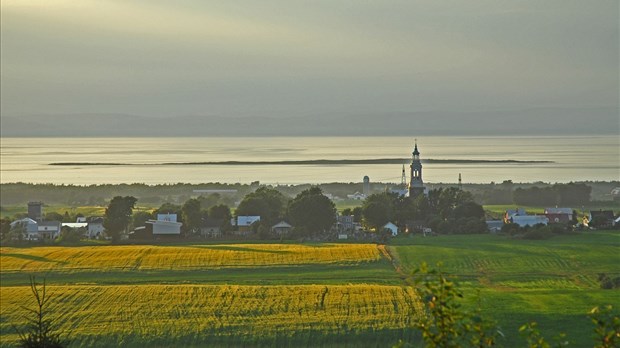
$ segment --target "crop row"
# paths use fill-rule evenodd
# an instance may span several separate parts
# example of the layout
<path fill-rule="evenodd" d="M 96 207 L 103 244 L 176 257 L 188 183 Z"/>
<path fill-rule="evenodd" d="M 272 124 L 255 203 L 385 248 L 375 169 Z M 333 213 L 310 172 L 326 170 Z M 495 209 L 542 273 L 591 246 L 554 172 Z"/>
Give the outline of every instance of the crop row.
<path fill-rule="evenodd" d="M 409 287 L 370 285 L 363 284 L 336 286 L 311 285 L 299 286 L 172 285 L 75 286 L 47 286 L 51 298 L 49 313 L 62 323 L 61 329 L 70 332 L 74 343 L 79 346 L 153 343 L 164 342 L 168 345 L 204 345 L 210 342 L 247 342 L 258 337 L 262 340 L 304 336 L 319 332 L 324 336 L 356 334 L 362 332 L 402 332 L 411 326 L 421 312 L 421 305 L 415 291 Z M 14 342 L 17 338 L 13 326 L 20 327 L 24 322 L 25 306 L 34 305 L 29 287 L 1 287 L 0 292 L 0 325 L 3 343 Z"/>
<path fill-rule="evenodd" d="M 382 255 L 375 244 L 324 244 L 319 246 L 287 244 L 239 244 L 237 245 L 200 245 L 178 246 L 101 246 L 67 247 L 9 248 L 0 248 L 0 271 L 5 272 L 30 272 L 86 270 L 104 271 L 109 270 L 148 270 L 153 269 L 168 270 L 201 269 L 229 267 L 241 267 L 316 264 L 370 262 L 380 260 Z"/>

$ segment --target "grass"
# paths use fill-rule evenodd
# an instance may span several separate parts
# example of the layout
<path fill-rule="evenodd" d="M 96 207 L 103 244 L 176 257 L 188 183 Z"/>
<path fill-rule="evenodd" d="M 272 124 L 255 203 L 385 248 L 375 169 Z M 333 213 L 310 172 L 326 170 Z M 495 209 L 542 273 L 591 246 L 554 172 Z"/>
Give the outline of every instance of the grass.
<path fill-rule="evenodd" d="M 620 232 L 590 232 L 582 234 L 562 236 L 540 241 L 515 240 L 502 236 L 479 235 L 471 236 L 450 236 L 406 238 L 395 241 L 392 252 L 405 271 L 409 272 L 425 261 L 431 266 L 440 262 L 443 270 L 458 280 L 472 306 L 479 303 L 485 314 L 497 320 L 503 328 L 508 347 L 519 341 L 518 326 L 536 320 L 548 338 L 564 331 L 576 346 L 591 346 L 592 327 L 585 314 L 595 306 L 606 304 L 620 305 L 620 290 L 601 290 L 597 278 L 599 273 L 620 276 Z"/>

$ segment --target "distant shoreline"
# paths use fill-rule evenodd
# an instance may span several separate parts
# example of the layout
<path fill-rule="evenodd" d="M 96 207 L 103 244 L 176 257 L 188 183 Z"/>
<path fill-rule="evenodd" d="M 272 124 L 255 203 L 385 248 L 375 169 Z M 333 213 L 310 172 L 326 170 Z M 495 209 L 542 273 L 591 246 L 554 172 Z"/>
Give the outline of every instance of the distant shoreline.
<path fill-rule="evenodd" d="M 384 164 L 408 164 L 412 161 L 408 158 L 382 158 L 380 159 L 353 159 L 331 160 L 322 159 L 314 160 L 297 160 L 275 161 L 218 161 L 196 162 L 173 162 L 151 163 L 125 163 L 83 162 L 58 162 L 48 163 L 52 166 L 155 166 L 164 165 L 168 166 L 175 165 L 228 165 L 232 166 L 239 165 L 316 165 L 361 165 Z M 436 164 L 542 164 L 555 163 L 552 161 L 509 160 L 472 160 L 450 159 L 425 159 L 421 163 Z"/>

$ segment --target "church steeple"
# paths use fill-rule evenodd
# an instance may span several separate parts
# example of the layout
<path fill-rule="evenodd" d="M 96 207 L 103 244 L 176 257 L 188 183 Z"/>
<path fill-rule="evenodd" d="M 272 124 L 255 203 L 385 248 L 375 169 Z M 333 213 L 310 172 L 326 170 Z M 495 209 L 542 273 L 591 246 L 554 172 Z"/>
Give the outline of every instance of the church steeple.
<path fill-rule="evenodd" d="M 409 189 L 409 196 L 414 198 L 420 195 L 424 194 L 424 187 L 422 177 L 422 167 L 420 159 L 420 153 L 418 149 L 417 142 L 416 138 L 413 154 L 412 152 L 412 162 L 410 166 L 411 170 Z"/>

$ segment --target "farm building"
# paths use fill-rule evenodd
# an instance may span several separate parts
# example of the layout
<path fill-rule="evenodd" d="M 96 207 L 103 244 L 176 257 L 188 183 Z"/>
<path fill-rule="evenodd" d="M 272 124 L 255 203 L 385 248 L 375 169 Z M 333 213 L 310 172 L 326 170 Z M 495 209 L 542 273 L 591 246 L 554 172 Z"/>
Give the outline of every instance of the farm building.
<path fill-rule="evenodd" d="M 573 219 L 573 208 L 545 208 L 544 215 L 548 218 L 550 223 L 570 223 Z"/>
<path fill-rule="evenodd" d="M 182 223 L 177 222 L 177 214 L 157 214 L 157 220 L 149 220 L 145 223 L 152 225 L 152 232 L 154 237 L 165 236 L 180 236 L 181 229 Z"/>
<path fill-rule="evenodd" d="M 391 235 L 394 237 L 398 235 L 398 228 L 394 223 L 390 222 L 388 222 L 383 226 L 383 230 L 387 230 L 390 231 Z"/>
<path fill-rule="evenodd" d="M 292 225 L 284 221 L 282 221 L 277 224 L 271 227 L 272 232 L 273 232 L 279 236 L 284 236 L 289 234 L 292 228 Z"/>
<path fill-rule="evenodd" d="M 539 224 L 547 225 L 549 223 L 549 219 L 545 216 L 541 215 L 515 215 L 510 218 L 510 222 L 518 225 L 521 227 L 538 225 Z"/>
<path fill-rule="evenodd" d="M 256 222 L 260 221 L 262 217 L 258 216 L 238 216 L 235 221 L 234 219 L 230 222 L 237 227 L 238 232 L 243 233 L 248 233 L 252 231 L 251 226 Z"/>

